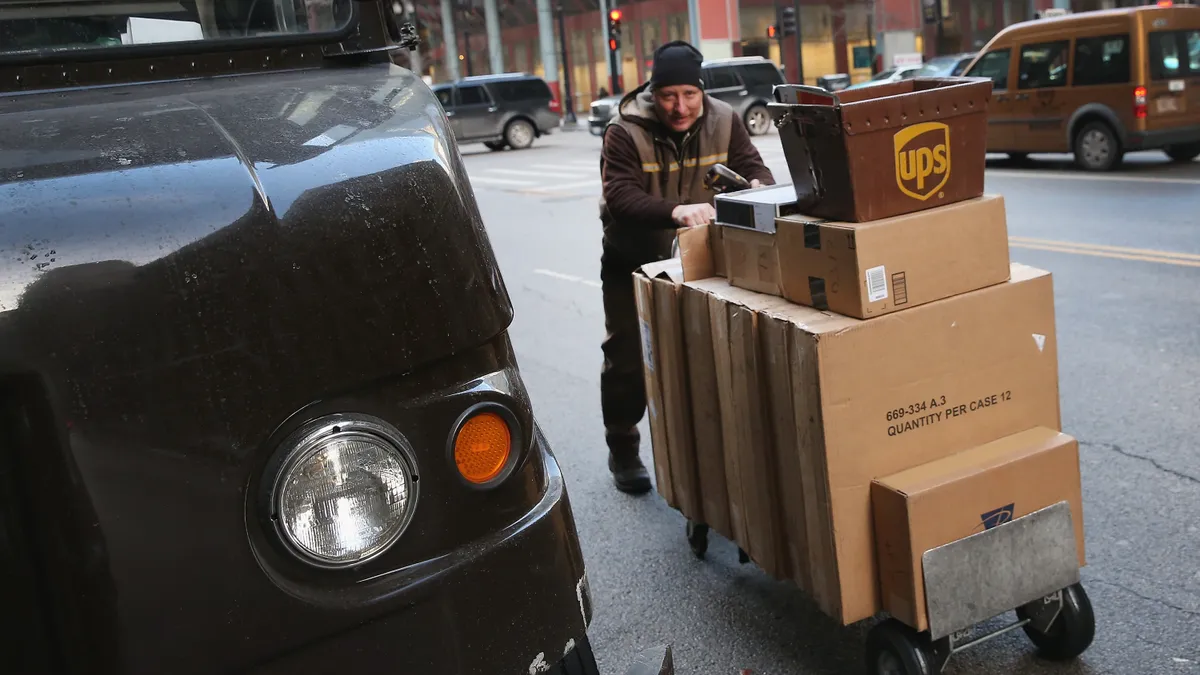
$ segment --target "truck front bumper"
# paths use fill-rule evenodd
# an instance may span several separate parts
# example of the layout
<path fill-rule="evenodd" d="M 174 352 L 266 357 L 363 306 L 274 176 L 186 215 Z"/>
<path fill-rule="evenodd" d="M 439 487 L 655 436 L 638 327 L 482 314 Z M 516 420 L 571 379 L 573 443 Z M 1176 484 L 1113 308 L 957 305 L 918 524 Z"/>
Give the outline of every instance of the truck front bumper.
<path fill-rule="evenodd" d="M 423 562 L 420 578 L 401 592 L 413 598 L 405 608 L 301 648 L 252 670 L 257 675 L 302 675 L 324 673 L 408 673 L 468 675 L 498 675 L 554 672 L 567 654 L 586 643 L 586 630 L 591 618 L 591 599 L 575 528 L 561 470 L 539 432 L 535 455 L 545 464 L 546 484 L 540 500 L 528 513 L 504 529 L 439 558 Z"/>

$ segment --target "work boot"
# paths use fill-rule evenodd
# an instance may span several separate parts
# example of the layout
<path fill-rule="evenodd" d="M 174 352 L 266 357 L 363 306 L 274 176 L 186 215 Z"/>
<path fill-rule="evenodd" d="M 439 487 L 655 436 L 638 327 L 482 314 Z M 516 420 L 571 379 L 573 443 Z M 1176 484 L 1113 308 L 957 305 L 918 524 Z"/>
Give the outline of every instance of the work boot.
<path fill-rule="evenodd" d="M 609 458 L 609 468 L 617 489 L 628 494 L 642 494 L 648 492 L 652 487 L 648 471 L 636 451 L 631 453 L 615 453 L 610 451 Z"/>

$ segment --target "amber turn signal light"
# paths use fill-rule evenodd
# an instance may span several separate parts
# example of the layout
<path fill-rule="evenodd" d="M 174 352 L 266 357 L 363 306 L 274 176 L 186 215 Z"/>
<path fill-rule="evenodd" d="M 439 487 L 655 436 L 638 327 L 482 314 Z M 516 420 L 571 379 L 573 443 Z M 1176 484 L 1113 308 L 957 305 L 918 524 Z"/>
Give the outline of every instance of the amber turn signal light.
<path fill-rule="evenodd" d="M 454 459 L 457 469 L 464 479 L 473 484 L 485 484 L 499 477 L 508 464 L 512 449 L 512 433 L 506 420 L 495 412 L 486 411 L 478 413 L 465 421 L 460 427 L 454 442 Z"/>

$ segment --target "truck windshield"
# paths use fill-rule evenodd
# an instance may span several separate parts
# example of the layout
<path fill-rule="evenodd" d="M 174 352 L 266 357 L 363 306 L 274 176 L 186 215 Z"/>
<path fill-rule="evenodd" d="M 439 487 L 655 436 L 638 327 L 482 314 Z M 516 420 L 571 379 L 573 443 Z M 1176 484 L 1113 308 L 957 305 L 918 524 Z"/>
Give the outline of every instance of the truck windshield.
<path fill-rule="evenodd" d="M 121 48 L 126 45 L 254 38 L 268 36 L 336 31 L 350 21 L 352 0 L 0 0 L 0 54 L 51 50 L 105 47 Z"/>

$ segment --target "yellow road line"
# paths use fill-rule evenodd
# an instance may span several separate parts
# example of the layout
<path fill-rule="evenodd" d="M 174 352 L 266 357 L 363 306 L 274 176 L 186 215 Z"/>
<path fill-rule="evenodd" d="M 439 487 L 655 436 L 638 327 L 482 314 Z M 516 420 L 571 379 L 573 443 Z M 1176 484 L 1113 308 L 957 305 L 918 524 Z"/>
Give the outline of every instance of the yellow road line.
<path fill-rule="evenodd" d="M 1200 254 L 1137 248 L 1118 246 L 1065 241 L 1050 240 L 1019 236 L 1009 236 L 1010 242 L 1045 246 L 1062 247 L 1128 254 L 1133 255 L 1159 257 L 1195 261 L 1200 261 Z"/>
<path fill-rule="evenodd" d="M 1194 260 L 1148 255 L 1129 254 L 1103 250 L 1069 246 L 1036 244 L 1017 241 L 1010 241 L 1010 246 L 1017 248 L 1084 255 L 1134 261 L 1138 261 L 1181 266 L 1196 267 L 1200 268 L 1200 260 Z"/>

